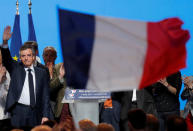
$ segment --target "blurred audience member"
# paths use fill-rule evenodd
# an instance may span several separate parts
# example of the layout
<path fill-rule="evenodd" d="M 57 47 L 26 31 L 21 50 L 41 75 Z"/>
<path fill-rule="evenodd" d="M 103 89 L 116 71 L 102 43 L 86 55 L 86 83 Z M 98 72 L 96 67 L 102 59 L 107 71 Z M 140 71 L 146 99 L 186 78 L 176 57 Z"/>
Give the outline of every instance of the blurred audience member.
<path fill-rule="evenodd" d="M 44 125 L 40 125 L 35 127 L 30 131 L 53 131 L 51 130 L 53 129 L 48 126 Z"/>
<path fill-rule="evenodd" d="M 105 123 L 101 123 L 97 125 L 97 131 L 115 131 L 114 127 L 110 124 Z"/>
<path fill-rule="evenodd" d="M 133 109 L 128 112 L 128 117 L 127 115 L 128 119 L 128 124 L 130 131 L 144 131 L 146 126 L 146 122 L 147 118 L 146 117 L 146 113 L 141 109 Z"/>
<path fill-rule="evenodd" d="M 145 131 L 159 131 L 159 120 L 152 114 L 147 114 L 146 117 L 147 118 L 146 123 Z"/>
<path fill-rule="evenodd" d="M 75 131 L 74 125 L 73 125 L 69 119 L 67 119 L 64 123 L 63 121 L 58 124 L 57 124 L 53 127 L 53 131 Z"/>
<path fill-rule="evenodd" d="M 79 121 L 79 126 L 82 131 L 97 131 L 97 126 L 91 121 L 87 119 L 84 119 Z"/>
<path fill-rule="evenodd" d="M 13 129 L 10 131 L 23 131 L 25 130 L 19 129 Z M 8 130 L 7 129 L 7 131 L 8 131 Z"/>
<path fill-rule="evenodd" d="M 187 125 L 185 119 L 179 116 L 173 115 L 174 116 L 169 116 L 166 122 L 166 130 L 169 131 L 188 131 Z M 188 130 L 191 131 L 193 130 Z"/>

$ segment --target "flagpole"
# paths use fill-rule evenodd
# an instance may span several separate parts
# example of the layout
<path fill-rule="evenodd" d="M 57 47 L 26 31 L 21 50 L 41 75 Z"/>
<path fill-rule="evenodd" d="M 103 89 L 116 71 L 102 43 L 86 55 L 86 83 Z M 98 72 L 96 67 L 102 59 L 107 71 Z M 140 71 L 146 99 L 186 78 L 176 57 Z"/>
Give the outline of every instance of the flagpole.
<path fill-rule="evenodd" d="M 18 0 L 17 0 L 16 5 L 16 15 L 19 15 L 19 4 Z"/>
<path fill-rule="evenodd" d="M 31 14 L 31 8 L 32 4 L 31 0 L 29 0 L 28 4 L 29 8 L 29 14 Z"/>

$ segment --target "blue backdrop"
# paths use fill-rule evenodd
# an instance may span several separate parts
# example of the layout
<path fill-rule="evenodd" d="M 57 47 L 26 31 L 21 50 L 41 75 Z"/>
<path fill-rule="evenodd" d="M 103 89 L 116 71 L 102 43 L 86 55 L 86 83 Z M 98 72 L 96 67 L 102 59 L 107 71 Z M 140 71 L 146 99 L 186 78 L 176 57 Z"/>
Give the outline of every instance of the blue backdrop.
<path fill-rule="evenodd" d="M 32 0 L 32 11 L 34 26 L 35 28 L 37 41 L 39 45 L 39 52 L 42 62 L 42 53 L 43 49 L 47 46 L 54 46 L 58 52 L 58 58 L 56 59 L 56 63 L 62 62 L 61 50 L 60 46 L 58 18 L 57 13 L 57 6 L 64 8 L 87 13 L 90 13 L 103 16 L 108 16 L 135 20 L 150 21 L 158 21 L 170 17 L 177 17 L 181 18 L 184 22 L 183 28 L 188 29 L 192 37 L 193 31 L 193 18 L 192 14 L 193 10 L 193 1 L 189 0 L 183 0 L 185 1 L 179 0 Z M 16 0 L 0 0 L 0 39 L 2 39 L 3 28 L 7 25 L 13 26 L 15 13 L 16 13 Z M 25 42 L 28 38 L 28 0 L 19 0 L 20 23 L 21 29 L 22 41 Z M 191 51 L 193 47 L 193 39 L 191 38 L 188 42 L 187 47 L 188 55 L 187 64 L 187 68 L 182 70 L 182 74 L 191 75 L 193 74 L 193 68 L 192 55 Z M 184 106 L 184 102 L 181 101 L 181 110 Z"/>

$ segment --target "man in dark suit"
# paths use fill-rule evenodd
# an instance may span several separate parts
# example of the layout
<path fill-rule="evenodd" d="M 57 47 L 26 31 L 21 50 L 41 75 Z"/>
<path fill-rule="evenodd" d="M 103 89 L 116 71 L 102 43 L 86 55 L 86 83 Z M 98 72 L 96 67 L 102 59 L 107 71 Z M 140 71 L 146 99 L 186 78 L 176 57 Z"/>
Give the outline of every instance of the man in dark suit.
<path fill-rule="evenodd" d="M 143 112 L 150 114 L 155 114 L 153 115 L 157 116 L 157 113 L 155 105 L 152 94 L 151 93 L 149 87 L 147 87 L 141 90 L 134 90 L 123 92 L 122 92 L 118 95 L 121 96 L 121 100 L 119 100 L 121 104 L 121 108 L 120 123 L 120 130 L 123 131 L 128 131 L 128 120 L 127 115 L 129 110 L 136 109 L 141 109 L 145 111 Z"/>
<path fill-rule="evenodd" d="M 40 124 L 48 120 L 48 119 L 50 115 L 49 96 L 49 89 L 48 78 L 45 76 L 47 75 L 45 70 L 33 66 L 33 63 L 35 59 L 35 53 L 34 49 L 30 46 L 23 45 L 20 49 L 20 56 L 21 62 L 17 62 L 12 60 L 8 46 L 7 42 L 11 37 L 11 27 L 7 26 L 4 31 L 3 36 L 2 54 L 3 62 L 4 65 L 7 69 L 11 75 L 11 79 L 10 86 L 7 97 L 5 112 L 10 112 L 11 114 L 11 122 L 12 126 L 19 128 L 22 128 L 28 126 L 28 127 L 32 127 Z"/>

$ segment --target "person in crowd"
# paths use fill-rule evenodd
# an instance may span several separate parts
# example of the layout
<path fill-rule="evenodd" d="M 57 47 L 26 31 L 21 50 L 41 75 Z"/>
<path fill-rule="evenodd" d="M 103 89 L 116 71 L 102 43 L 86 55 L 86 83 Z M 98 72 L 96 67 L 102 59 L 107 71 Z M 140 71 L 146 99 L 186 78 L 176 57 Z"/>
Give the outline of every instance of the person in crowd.
<path fill-rule="evenodd" d="M 53 129 L 48 126 L 44 125 L 40 125 L 35 127 L 30 131 L 53 131 L 51 130 Z"/>
<path fill-rule="evenodd" d="M 99 123 L 97 126 L 97 131 L 115 131 L 114 127 L 110 124 L 104 123 Z"/>
<path fill-rule="evenodd" d="M 181 95 L 182 100 L 187 100 L 184 110 L 183 116 L 186 120 L 187 125 L 189 130 L 192 131 L 193 129 L 193 114 L 192 116 L 193 112 L 193 82 L 191 78 L 192 77 L 185 77 L 184 80 L 184 86 L 185 86 L 183 91 Z"/>
<path fill-rule="evenodd" d="M 31 46 L 23 45 L 20 49 L 20 56 L 21 62 L 19 62 L 13 61 L 8 48 L 8 41 L 11 37 L 12 33 L 11 32 L 11 28 L 12 27 L 8 26 L 4 29 L 3 37 L 2 54 L 3 64 L 7 69 L 10 74 L 11 78 L 10 84 L 7 97 L 5 111 L 11 113 L 11 125 L 17 128 L 22 128 L 29 127 L 28 129 L 37 125 L 39 125 L 44 122 L 48 120 L 50 116 L 49 95 L 49 84 L 46 75 L 46 71 L 39 68 L 33 66 L 33 63 L 35 59 L 35 51 Z"/>
<path fill-rule="evenodd" d="M 58 124 L 57 124 L 53 127 L 53 131 L 76 131 L 76 130 L 70 119 L 65 120 L 67 121 L 62 121 Z"/>
<path fill-rule="evenodd" d="M 35 51 L 36 56 L 33 63 L 33 66 L 38 67 L 46 71 L 47 73 L 47 78 L 50 83 L 50 78 L 49 71 L 47 67 L 40 63 L 40 57 L 39 59 L 38 54 L 39 50 L 38 52 L 38 46 L 37 42 L 33 41 L 28 41 L 23 44 L 26 45 L 27 45 L 32 47 Z M 51 109 L 50 114 L 51 112 L 50 116 L 50 120 L 51 118 L 53 121 L 54 117 L 53 114 L 54 114 L 52 109 L 50 108 Z"/>
<path fill-rule="evenodd" d="M 158 117 L 156 117 L 152 114 L 146 114 L 146 118 L 147 118 L 146 124 L 145 131 L 159 131 L 160 123 L 159 125 L 159 120 L 156 118 Z"/>
<path fill-rule="evenodd" d="M 133 109 L 129 111 L 127 116 L 128 120 L 128 126 L 130 130 L 128 131 L 144 131 L 146 126 L 146 119 L 147 121 L 146 113 L 141 109 Z"/>
<path fill-rule="evenodd" d="M 42 123 L 42 125 L 46 125 L 52 128 L 58 123 L 54 120 L 47 120 L 49 121 L 44 121 L 46 122 Z"/>
<path fill-rule="evenodd" d="M 97 131 L 97 127 L 92 121 L 87 119 L 84 119 L 79 121 L 79 126 L 82 131 Z"/>
<path fill-rule="evenodd" d="M 10 117 L 8 113 L 5 114 L 4 112 L 6 100 L 9 87 L 10 81 L 10 76 L 6 69 L 3 65 L 2 63 L 2 59 L 1 50 L 0 51 L 0 129 L 3 131 L 11 130 L 10 129 Z"/>
<path fill-rule="evenodd" d="M 120 114 L 121 106 L 119 102 L 115 99 L 114 98 L 114 93 L 111 93 L 111 98 L 107 99 L 105 102 L 101 103 L 100 102 L 99 109 L 99 122 L 102 123 L 107 123 L 112 125 L 115 129 L 115 131 L 120 131 L 119 125 L 120 119 Z"/>
<path fill-rule="evenodd" d="M 172 115 L 168 117 L 166 123 L 166 131 L 188 131 L 187 125 L 185 119 L 179 116 L 175 115 Z M 193 130 L 188 130 L 191 131 Z"/>
<path fill-rule="evenodd" d="M 65 70 L 63 64 L 61 63 L 55 65 L 55 61 L 57 57 L 57 53 L 54 47 L 48 46 L 49 47 L 45 47 L 43 51 L 43 58 L 45 65 L 49 70 L 50 82 L 50 96 L 52 108 L 54 112 L 55 119 L 59 122 L 61 115 L 63 106 L 65 105 L 66 108 L 68 108 L 68 104 L 61 103 L 64 96 L 66 86 L 65 77 L 64 79 L 65 74 Z M 68 116 L 70 116 L 69 112 L 67 115 Z"/>
<path fill-rule="evenodd" d="M 120 123 L 120 130 L 123 131 L 128 131 L 128 125 L 127 114 L 129 110 L 136 109 L 141 109 L 145 111 L 145 113 L 153 114 L 153 115 L 157 116 L 157 112 L 155 104 L 153 97 L 153 95 L 151 91 L 151 87 L 146 87 L 146 88 L 139 90 L 135 90 L 135 89 L 130 91 L 124 92 L 120 92 L 119 97 L 120 95 L 121 100 L 119 100 L 121 104 L 121 108 Z"/>
<path fill-rule="evenodd" d="M 10 131 L 23 131 L 25 130 L 19 129 L 13 129 Z"/>
<path fill-rule="evenodd" d="M 172 115 L 176 115 L 180 116 L 180 110 L 179 95 L 181 88 L 182 85 L 181 72 L 179 71 L 167 77 L 160 80 L 152 85 L 152 90 L 154 97 L 155 102 L 158 114 L 158 118 L 160 122 L 160 131 L 165 131 L 165 123 L 167 119 L 168 116 Z"/>

